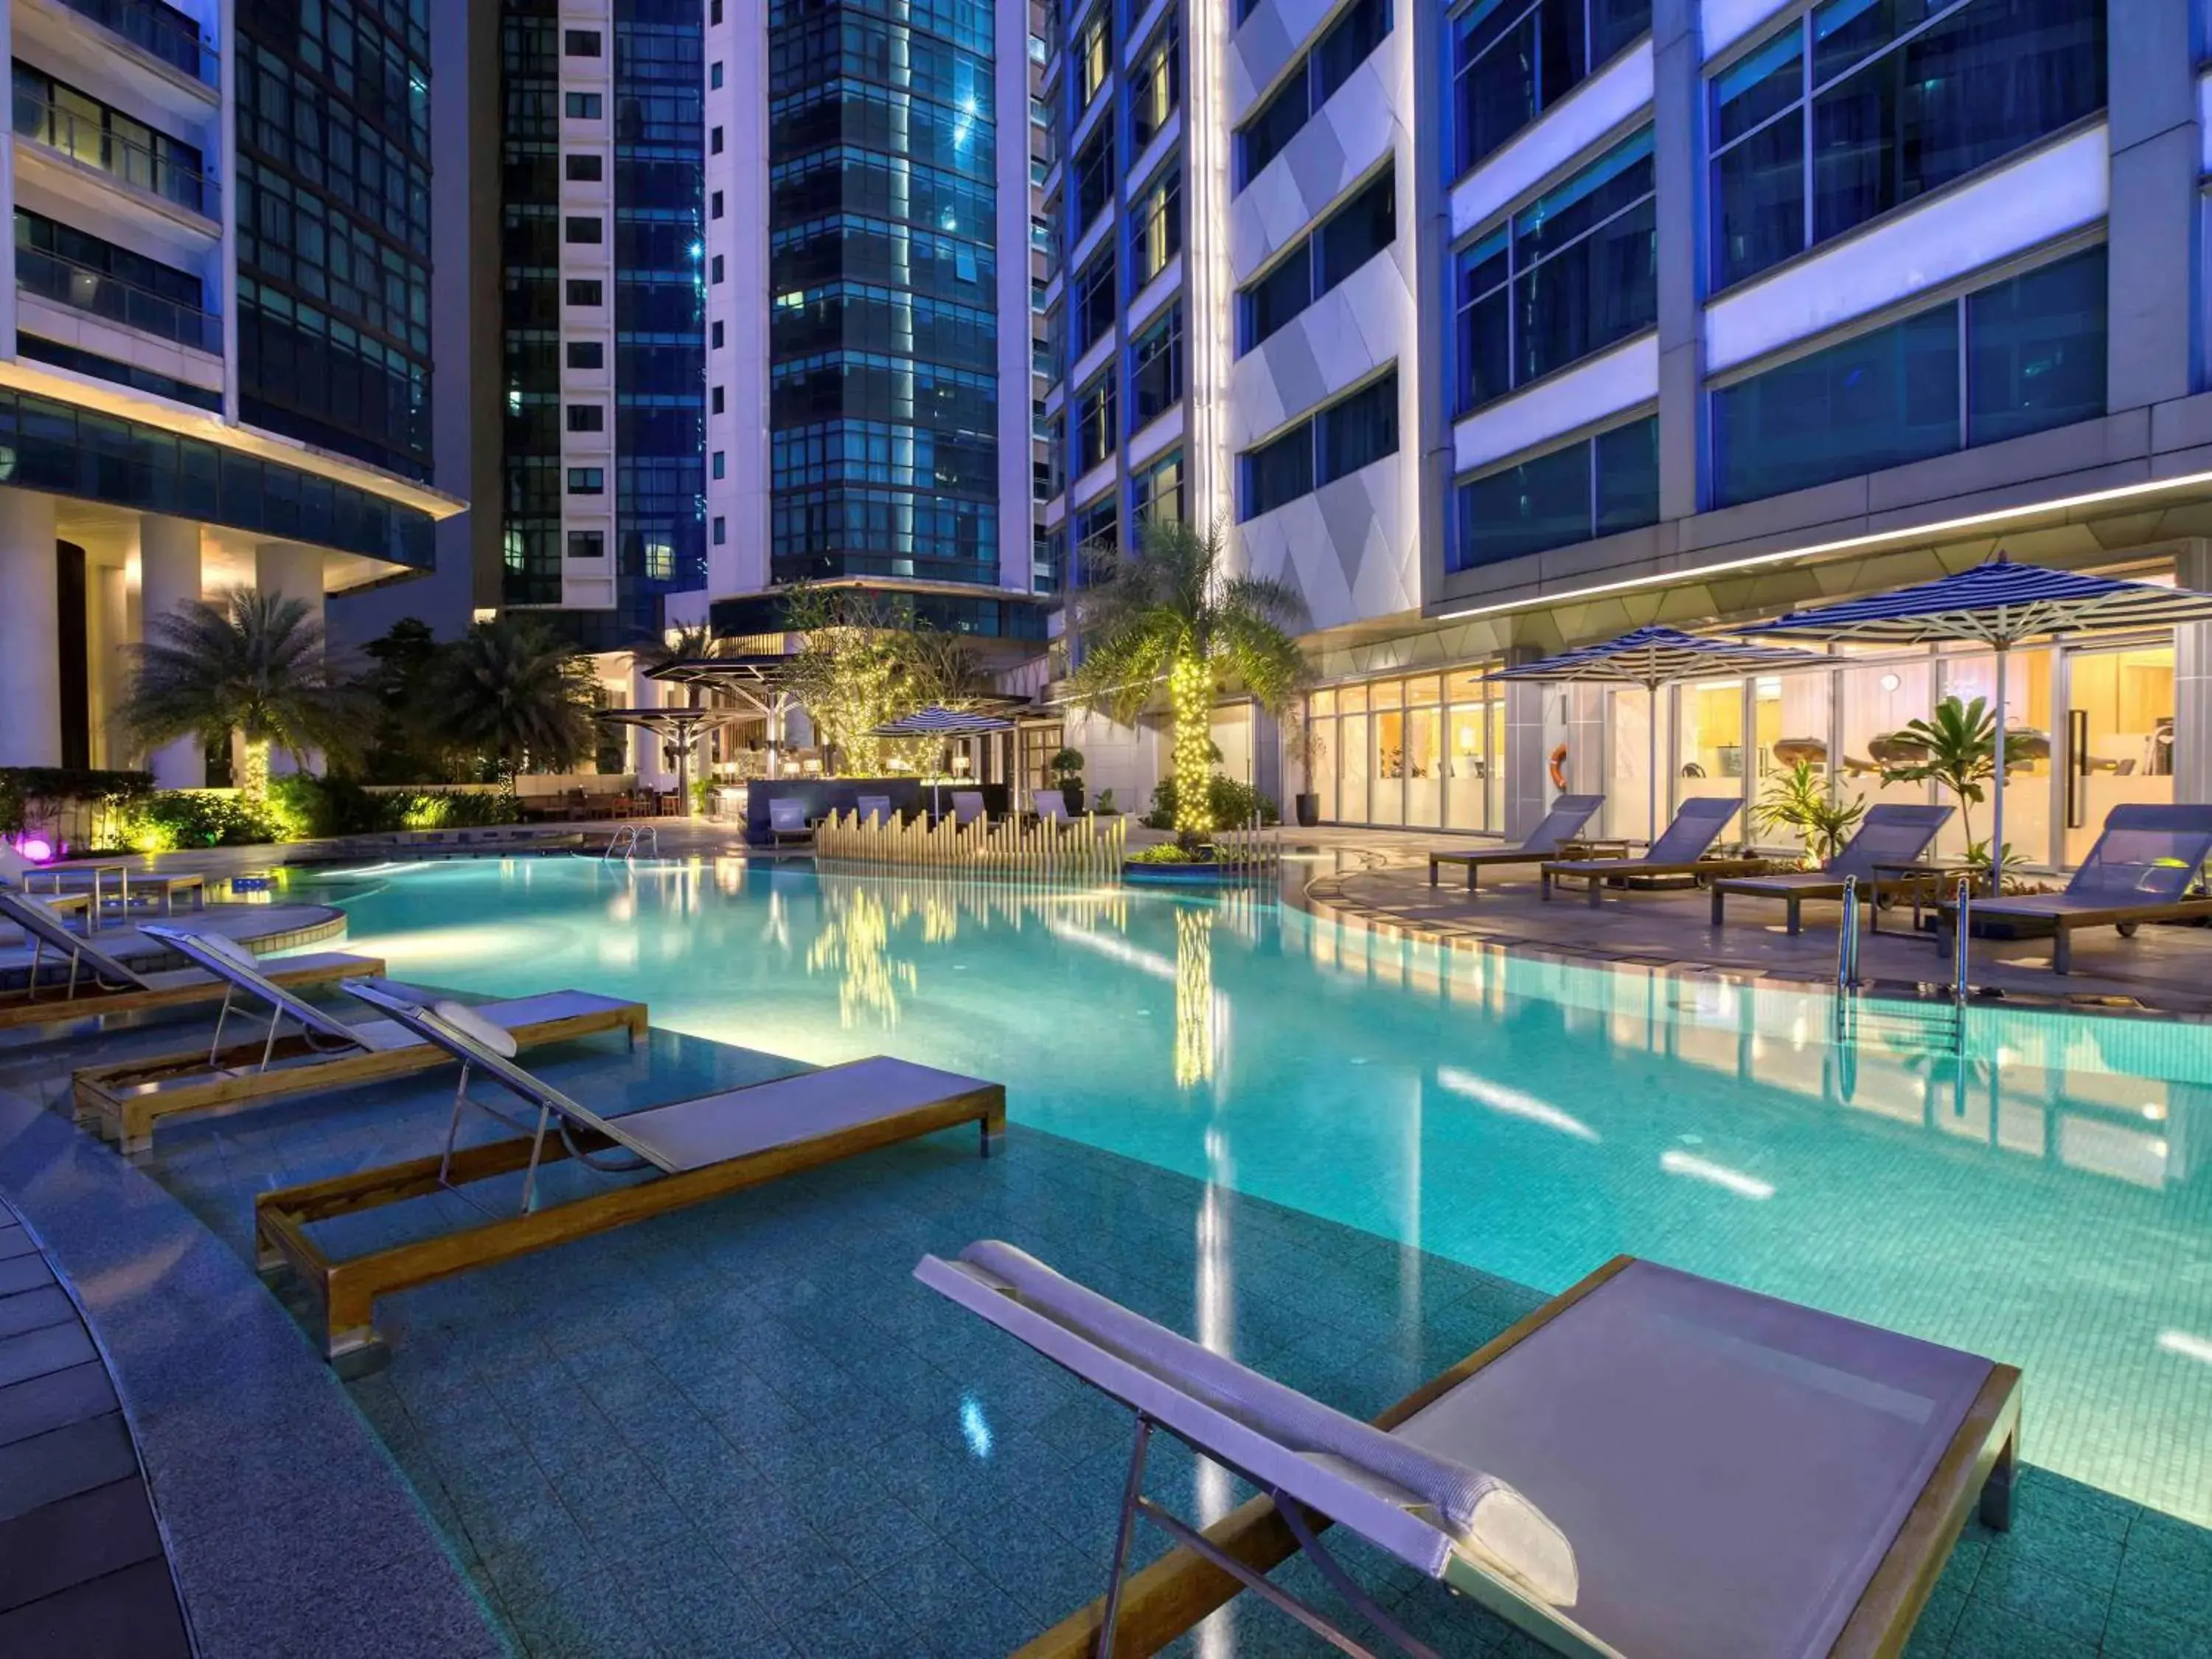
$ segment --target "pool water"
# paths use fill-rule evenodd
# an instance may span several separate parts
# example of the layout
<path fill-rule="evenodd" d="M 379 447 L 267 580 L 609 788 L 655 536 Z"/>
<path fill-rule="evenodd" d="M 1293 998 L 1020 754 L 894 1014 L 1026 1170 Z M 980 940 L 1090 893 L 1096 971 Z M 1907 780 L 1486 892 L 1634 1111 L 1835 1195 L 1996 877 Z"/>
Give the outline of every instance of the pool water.
<path fill-rule="evenodd" d="M 1839 1047 L 1825 993 L 1564 964 L 1378 937 L 1271 902 L 895 880 L 708 860 L 623 866 L 552 859 L 382 867 L 313 888 L 349 911 L 351 947 L 386 956 L 396 977 L 507 995 L 574 986 L 648 1001 L 655 1024 L 820 1064 L 880 1052 L 1003 1080 L 1015 1121 L 1436 1253 L 1549 1292 L 1620 1252 L 1637 1254 L 2017 1364 L 2026 1370 L 2026 1451 L 2035 1463 L 2200 1523 L 2212 1522 L 2212 1030 L 2176 1024 L 1990 1010 L 1970 1013 L 1963 1055 L 1920 1010 L 1894 1009 Z"/>

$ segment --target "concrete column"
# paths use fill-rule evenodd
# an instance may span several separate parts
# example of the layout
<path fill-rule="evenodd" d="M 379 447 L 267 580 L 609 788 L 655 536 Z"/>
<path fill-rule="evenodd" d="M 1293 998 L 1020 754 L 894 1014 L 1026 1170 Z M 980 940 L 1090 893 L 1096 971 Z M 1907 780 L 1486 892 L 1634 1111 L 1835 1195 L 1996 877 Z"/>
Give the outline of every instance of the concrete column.
<path fill-rule="evenodd" d="M 289 543 L 270 543 L 256 547 L 256 586 L 262 593 L 301 601 L 307 606 L 311 621 L 319 629 L 325 620 L 322 552 L 315 549 Z M 271 776 L 286 775 L 301 769 L 318 775 L 324 769 L 320 753 L 312 752 L 304 757 L 304 769 L 287 753 L 273 749 L 269 760 Z"/>
<path fill-rule="evenodd" d="M 0 489 L 0 765 L 58 766 L 62 761 L 58 570 L 54 501 L 52 497 L 17 489 Z"/>
<path fill-rule="evenodd" d="M 125 766 L 132 745 L 118 714 L 130 684 L 128 572 L 121 566 L 98 566 L 94 572 L 92 660 L 98 702 L 93 729 L 94 766 L 117 769 Z"/>
<path fill-rule="evenodd" d="M 2175 685 L 2174 799 L 2179 802 L 2212 802 L 2212 623 L 2180 625 L 2175 631 Z M 2185 542 L 2175 560 L 2175 577 L 2180 587 L 2212 592 L 2212 539 L 2198 538 Z"/>
<path fill-rule="evenodd" d="M 1698 9 L 1692 0 L 1656 0 L 1653 9 L 1655 179 L 1657 195 L 1656 292 L 1658 317 L 1660 513 L 1664 522 L 1696 514 L 1699 502 L 1704 361 L 1699 283 L 1702 189 L 1698 154 L 1702 87 Z"/>
<path fill-rule="evenodd" d="M 148 514 L 140 517 L 141 635 L 152 621 L 203 597 L 201 527 L 197 522 Z M 205 786 L 204 746 L 198 736 L 186 736 L 161 748 L 147 758 L 157 786 L 167 788 L 195 788 Z"/>
<path fill-rule="evenodd" d="M 2201 144 L 2194 68 L 2197 59 L 2190 0 L 2139 0 L 2115 14 L 2108 34 L 2110 171 L 2109 247 L 2113 262 L 2109 285 L 2107 400 L 2110 410 L 2132 409 L 2185 396 L 2195 389 L 2203 352 L 2198 328 L 2200 270 L 2197 228 Z"/>

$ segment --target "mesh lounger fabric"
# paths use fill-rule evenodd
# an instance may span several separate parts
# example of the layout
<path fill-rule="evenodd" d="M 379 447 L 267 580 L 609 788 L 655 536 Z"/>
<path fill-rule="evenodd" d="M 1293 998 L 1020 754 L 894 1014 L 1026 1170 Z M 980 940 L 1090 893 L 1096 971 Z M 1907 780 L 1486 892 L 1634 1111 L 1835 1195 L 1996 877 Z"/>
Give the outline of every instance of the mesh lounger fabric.
<path fill-rule="evenodd" d="M 1734 879 L 1728 884 L 1730 891 L 1743 892 L 1838 890 L 1846 877 L 1856 876 L 1863 884 L 1875 879 L 1875 864 L 1891 865 L 1917 861 L 1953 811 L 1952 807 L 1885 804 L 1873 806 L 1849 842 L 1818 871 L 1804 871 Z"/>

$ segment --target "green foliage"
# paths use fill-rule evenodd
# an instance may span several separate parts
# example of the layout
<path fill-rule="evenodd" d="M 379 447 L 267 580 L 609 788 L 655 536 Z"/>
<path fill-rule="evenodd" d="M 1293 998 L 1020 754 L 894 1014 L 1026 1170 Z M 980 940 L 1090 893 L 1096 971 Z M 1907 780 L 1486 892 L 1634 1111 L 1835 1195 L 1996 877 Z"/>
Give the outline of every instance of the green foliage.
<path fill-rule="evenodd" d="M 885 740 L 874 736 L 876 727 L 928 706 L 969 708 L 989 689 L 989 678 L 968 638 L 920 623 L 908 603 L 855 590 L 817 588 L 799 585 L 787 591 L 786 626 L 802 635 L 803 645 L 786 672 L 784 684 L 807 712 L 832 769 L 850 775 L 872 775 L 892 757 L 915 772 L 933 769 L 944 747 L 938 739 Z"/>
<path fill-rule="evenodd" d="M 1961 830 L 1970 845 L 1973 842 L 1972 809 L 1986 799 L 1985 784 L 1994 776 L 1996 759 L 1996 719 L 1983 697 L 1966 703 L 1955 696 L 1939 702 L 1929 719 L 1910 720 L 1896 735 L 1920 747 L 1925 752 L 1919 762 L 1882 769 L 1887 781 L 1934 781 L 1956 796 L 1960 804 Z M 2024 735 L 2008 732 L 2006 762 L 2008 769 L 2030 759 Z"/>
<path fill-rule="evenodd" d="M 112 839 L 115 817 L 131 802 L 149 793 L 154 786 L 150 775 L 142 771 L 39 767 L 0 768 L 0 832 L 17 833 L 34 823 L 42 824 L 66 813 L 92 818 L 94 842 L 106 845 Z"/>
<path fill-rule="evenodd" d="M 276 839 L 289 842 L 332 836 L 393 832 L 406 830 L 443 830 L 507 824 L 516 821 L 516 807 L 512 793 L 469 792 L 373 793 L 348 780 L 317 778 L 302 775 L 271 779 L 265 808 Z"/>
<path fill-rule="evenodd" d="M 1139 849 L 1127 855 L 1127 861 L 1139 864 L 1188 865 L 1211 862 L 1211 849 L 1201 848 L 1186 848 L 1176 842 L 1164 842 Z"/>
<path fill-rule="evenodd" d="M 245 797 L 217 791 L 156 791 L 133 802 L 123 817 L 125 843 L 140 851 L 155 852 L 267 842 L 277 839 L 277 827 L 265 811 Z"/>
<path fill-rule="evenodd" d="M 1248 784 L 1216 774 L 1208 778 L 1208 808 L 1210 821 L 1215 826 L 1240 827 L 1250 823 L 1255 815 L 1263 826 L 1279 823 L 1279 804 Z M 1140 822 L 1147 828 L 1167 830 L 1176 828 L 1177 793 L 1175 779 L 1164 779 L 1153 793 L 1152 810 Z"/>
<path fill-rule="evenodd" d="M 1772 777 L 1752 815 L 1760 828 L 1786 827 L 1801 836 L 1808 860 L 1818 864 L 1836 855 L 1868 809 L 1865 800 L 1839 800 L 1832 797 L 1826 775 L 1802 758 L 1788 771 Z"/>
<path fill-rule="evenodd" d="M 386 635 L 362 647 L 369 665 L 360 686 L 375 709 L 373 736 L 361 763 L 361 781 L 377 785 L 465 781 L 455 775 L 467 769 L 467 758 L 452 752 L 442 738 L 438 702 L 441 663 L 449 647 L 438 642 L 427 624 L 411 617 L 397 622 Z"/>
<path fill-rule="evenodd" d="M 1080 776 L 1085 766 L 1084 757 L 1079 750 L 1068 747 L 1056 751 L 1047 763 L 1046 770 L 1056 778 L 1064 780 Z"/>
<path fill-rule="evenodd" d="M 436 737 L 445 747 L 490 757 L 503 777 L 526 765 L 554 772 L 568 771 L 596 750 L 597 734 L 592 714 L 597 687 L 588 663 L 572 646 L 532 617 L 514 616 L 477 623 L 465 638 L 440 652 L 431 678 Z"/>
<path fill-rule="evenodd" d="M 1092 811 L 1097 815 L 1107 816 L 1118 816 L 1120 810 L 1115 801 L 1115 791 L 1110 787 L 1100 791 L 1092 806 Z"/>

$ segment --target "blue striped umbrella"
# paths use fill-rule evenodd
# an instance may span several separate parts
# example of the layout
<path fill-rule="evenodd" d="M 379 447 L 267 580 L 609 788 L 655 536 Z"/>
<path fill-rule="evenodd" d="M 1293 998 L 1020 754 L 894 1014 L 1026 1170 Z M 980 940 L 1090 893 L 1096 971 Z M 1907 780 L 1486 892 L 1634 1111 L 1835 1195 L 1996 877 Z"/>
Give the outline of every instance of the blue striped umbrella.
<path fill-rule="evenodd" d="M 1996 653 L 1994 824 L 1991 842 L 1992 884 L 2002 882 L 2008 650 L 2026 640 L 2054 634 L 2112 630 L 2212 621 L 2212 593 L 2012 562 L 2002 552 L 1968 570 L 1889 592 L 1788 613 L 1774 620 L 1735 630 L 1741 634 L 1825 640 L 1854 640 L 1902 646 L 1957 640 L 1984 644 Z"/>
<path fill-rule="evenodd" d="M 1814 665 L 1829 660 L 1818 653 L 1695 635 L 1662 625 L 1650 625 L 1611 640 L 1499 671 L 1485 678 L 1512 681 L 1630 683 L 1643 686 L 1651 698 L 1648 719 L 1648 775 L 1650 826 L 1653 836 L 1658 833 L 1658 719 L 1656 691 L 1661 685 L 1682 678 L 1757 673 Z"/>
<path fill-rule="evenodd" d="M 935 737 L 945 740 L 1014 730 L 1015 722 L 977 711 L 956 710 L 933 705 L 873 728 L 871 735 L 881 737 Z M 938 783 L 931 781 L 933 817 L 938 814 Z"/>

